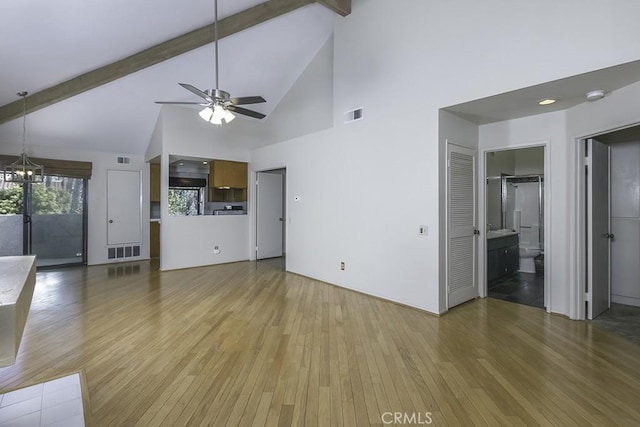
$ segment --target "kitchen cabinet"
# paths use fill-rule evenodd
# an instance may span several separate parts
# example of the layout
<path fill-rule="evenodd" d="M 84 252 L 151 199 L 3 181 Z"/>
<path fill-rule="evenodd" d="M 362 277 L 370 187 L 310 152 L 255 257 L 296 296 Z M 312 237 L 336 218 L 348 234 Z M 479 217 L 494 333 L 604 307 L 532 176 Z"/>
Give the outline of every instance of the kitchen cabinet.
<path fill-rule="evenodd" d="M 247 188 L 248 184 L 248 163 L 222 160 L 215 160 L 210 163 L 210 179 L 209 186 L 215 188 Z"/>
<path fill-rule="evenodd" d="M 215 202 L 242 202 L 247 200 L 248 174 L 248 163 L 222 160 L 214 160 L 210 162 L 209 189 L 209 200 Z"/>
<path fill-rule="evenodd" d="M 518 235 L 510 235 L 508 236 L 493 238 L 487 240 L 487 281 L 491 281 L 519 270 L 519 242 Z"/>
<path fill-rule="evenodd" d="M 151 221 L 150 224 L 150 258 L 160 258 L 160 223 L 157 221 Z"/>
<path fill-rule="evenodd" d="M 160 202 L 161 187 L 160 168 L 160 164 L 150 164 L 150 202 Z"/>

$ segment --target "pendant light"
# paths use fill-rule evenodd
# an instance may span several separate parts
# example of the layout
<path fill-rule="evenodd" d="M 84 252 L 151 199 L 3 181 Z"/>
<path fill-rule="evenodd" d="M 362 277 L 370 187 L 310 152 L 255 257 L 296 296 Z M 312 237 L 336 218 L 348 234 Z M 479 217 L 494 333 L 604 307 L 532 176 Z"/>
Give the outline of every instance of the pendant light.
<path fill-rule="evenodd" d="M 22 149 L 22 154 L 12 163 L 4 167 L 3 172 L 5 182 L 10 182 L 23 184 L 38 183 L 42 183 L 44 179 L 44 167 L 31 161 L 26 154 L 26 98 L 29 92 L 23 91 L 16 94 L 23 98 L 23 126 Z"/>

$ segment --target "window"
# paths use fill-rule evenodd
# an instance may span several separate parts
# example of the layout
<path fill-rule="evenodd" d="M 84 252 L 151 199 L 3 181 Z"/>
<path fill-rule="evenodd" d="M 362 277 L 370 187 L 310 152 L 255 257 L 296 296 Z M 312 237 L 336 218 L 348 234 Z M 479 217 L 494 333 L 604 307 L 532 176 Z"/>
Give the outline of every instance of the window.
<path fill-rule="evenodd" d="M 169 187 L 168 197 L 169 209 L 169 215 L 179 216 L 196 215 L 202 214 L 203 197 L 204 193 L 202 188 L 190 187 Z"/>

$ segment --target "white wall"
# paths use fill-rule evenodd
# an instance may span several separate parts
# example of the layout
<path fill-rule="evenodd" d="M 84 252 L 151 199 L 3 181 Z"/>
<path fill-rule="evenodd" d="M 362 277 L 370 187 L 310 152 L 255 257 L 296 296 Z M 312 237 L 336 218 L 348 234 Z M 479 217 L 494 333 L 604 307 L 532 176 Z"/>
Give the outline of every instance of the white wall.
<path fill-rule="evenodd" d="M 572 150 L 576 148 L 575 139 L 600 134 L 619 127 L 640 123 L 640 116 L 638 112 L 640 107 L 640 81 L 608 94 L 601 100 L 594 102 L 585 102 L 567 110 L 567 124 L 568 134 L 571 139 L 569 145 Z"/>
<path fill-rule="evenodd" d="M 502 151 L 494 151 L 487 153 L 488 155 L 486 159 L 487 176 L 495 176 L 499 177 L 503 174 L 512 175 L 516 174 L 515 163 L 515 159 L 516 155 L 514 150 L 504 150 Z M 488 142 L 490 146 L 492 144 Z"/>
<path fill-rule="evenodd" d="M 163 123 L 162 119 L 164 110 L 161 109 L 160 113 L 157 120 L 151 137 L 150 142 L 146 150 L 145 157 L 145 161 L 149 162 L 151 160 L 161 155 L 162 151 L 163 129 Z"/>
<path fill-rule="evenodd" d="M 544 172 L 544 148 L 539 147 L 520 149 L 514 152 L 514 171 L 515 175 L 528 175 L 532 174 L 534 175 L 538 174 L 542 175 Z"/>
<path fill-rule="evenodd" d="M 259 132 L 256 124 L 250 119 L 238 118 L 228 125 L 222 126 L 215 126 L 201 119 L 196 109 L 172 106 L 162 106 L 162 151 L 164 156 L 168 154 L 240 161 L 247 161 L 249 157 L 248 149 L 242 143 L 259 137 Z"/>
<path fill-rule="evenodd" d="M 87 240 L 88 264 L 92 265 L 124 261 L 122 260 L 107 260 L 107 170 L 111 169 L 120 170 L 142 171 L 142 234 L 141 257 L 133 259 L 144 259 L 149 257 L 149 229 L 148 225 L 149 211 L 149 167 L 144 162 L 143 156 L 119 153 L 112 153 L 37 146 L 29 145 L 28 152 L 30 156 L 54 159 L 82 161 L 92 162 L 93 166 L 92 176 L 88 183 L 88 227 Z M 2 144 L 2 153 L 18 155 L 21 151 L 21 147 Z M 125 155 L 131 158 L 131 164 L 127 165 L 117 164 L 116 159 L 118 155 Z"/>
<path fill-rule="evenodd" d="M 262 145 L 293 136 L 309 134 L 332 125 L 333 79 L 333 45 L 331 37 L 319 51 L 273 112 L 263 121 L 239 117 L 228 125 L 217 127 L 203 121 L 198 115 L 197 109 L 164 106 L 147 152 L 147 159 L 155 157 L 157 140 L 161 140 L 162 161 L 161 226 L 161 269 L 166 270 L 244 260 L 252 258 L 255 252 L 250 250 L 252 239 L 249 233 L 254 230 L 255 214 L 254 203 L 248 203 L 248 216 L 209 216 L 182 218 L 169 216 L 167 200 L 168 166 L 168 156 L 172 155 L 241 161 L 249 161 L 249 147 Z M 216 255 L 212 252 L 215 245 L 220 247 L 221 253 Z M 253 196 L 253 187 L 249 187 L 249 201 Z"/>
<path fill-rule="evenodd" d="M 283 98 L 273 112 L 260 122 L 260 132 L 261 146 L 290 139 L 332 127 L 333 119 L 333 37 L 330 37 Z"/>
<path fill-rule="evenodd" d="M 240 161 L 248 161 L 249 155 L 247 148 L 238 148 L 239 138 L 246 134 L 232 131 L 235 121 L 228 126 L 216 127 L 202 120 L 198 115 L 196 110 L 185 108 L 164 106 L 162 114 L 161 198 L 161 239 L 160 266 L 161 270 L 167 270 L 245 260 L 249 259 L 249 215 L 227 216 L 216 216 L 212 215 L 181 217 L 168 215 L 168 178 L 169 155 Z M 214 254 L 214 246 L 219 246 L 220 254 Z"/>
<path fill-rule="evenodd" d="M 206 215 L 204 216 L 170 216 L 162 218 L 161 229 L 161 270 L 167 270 L 199 266 L 246 260 L 249 258 L 248 245 L 248 215 L 232 215 L 224 216 Z M 214 254 L 214 246 L 219 246 L 220 254 Z"/>
<path fill-rule="evenodd" d="M 640 3 L 628 0 L 615 3 L 599 0 L 576 7 L 575 2 L 544 1 L 527 3 L 496 0 L 483 2 L 407 0 L 392 8 L 383 0 L 354 0 L 352 15 L 336 19 L 334 37 L 334 128 L 251 152 L 253 169 L 287 165 L 291 195 L 300 194 L 303 200 L 296 204 L 289 200 L 290 212 L 288 262 L 293 271 L 432 311 L 441 312 L 444 283 L 441 241 L 442 171 L 438 109 L 440 108 L 640 58 L 640 46 L 630 41 L 640 37 L 640 31 L 631 17 L 640 14 Z M 361 106 L 365 107 L 365 120 L 343 126 L 343 112 Z M 388 199 L 410 201 L 410 209 L 380 209 Z M 553 311 L 566 312 L 566 298 L 559 294 Z M 560 146 L 554 148 L 554 161 L 566 163 L 566 154 Z M 429 225 L 429 237 L 418 237 L 417 226 Z M 566 179 L 560 181 L 557 198 L 566 197 Z M 583 22 L 600 22 L 597 32 Z M 340 273 L 339 260 L 346 260 L 347 270 Z M 545 132 L 564 134 L 564 126 Z M 509 132 L 503 129 L 501 141 Z"/>

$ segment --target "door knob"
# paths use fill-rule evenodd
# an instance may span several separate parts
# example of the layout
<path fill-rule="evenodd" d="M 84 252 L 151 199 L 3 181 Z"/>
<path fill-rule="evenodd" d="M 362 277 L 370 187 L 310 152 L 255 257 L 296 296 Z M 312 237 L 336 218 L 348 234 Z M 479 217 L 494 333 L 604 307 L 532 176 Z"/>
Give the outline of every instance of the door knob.
<path fill-rule="evenodd" d="M 285 220 L 283 218 L 279 218 L 279 221 L 282 222 Z"/>
<path fill-rule="evenodd" d="M 615 237 L 615 235 L 610 233 L 608 233 L 607 232 L 606 237 L 609 239 L 613 240 Z"/>
<path fill-rule="evenodd" d="M 477 229 L 474 229 L 473 234 L 475 235 L 479 235 L 480 233 L 481 232 Z"/>
<path fill-rule="evenodd" d="M 111 219 L 107 222 L 112 223 L 113 223 L 113 219 L 112 221 Z"/>

